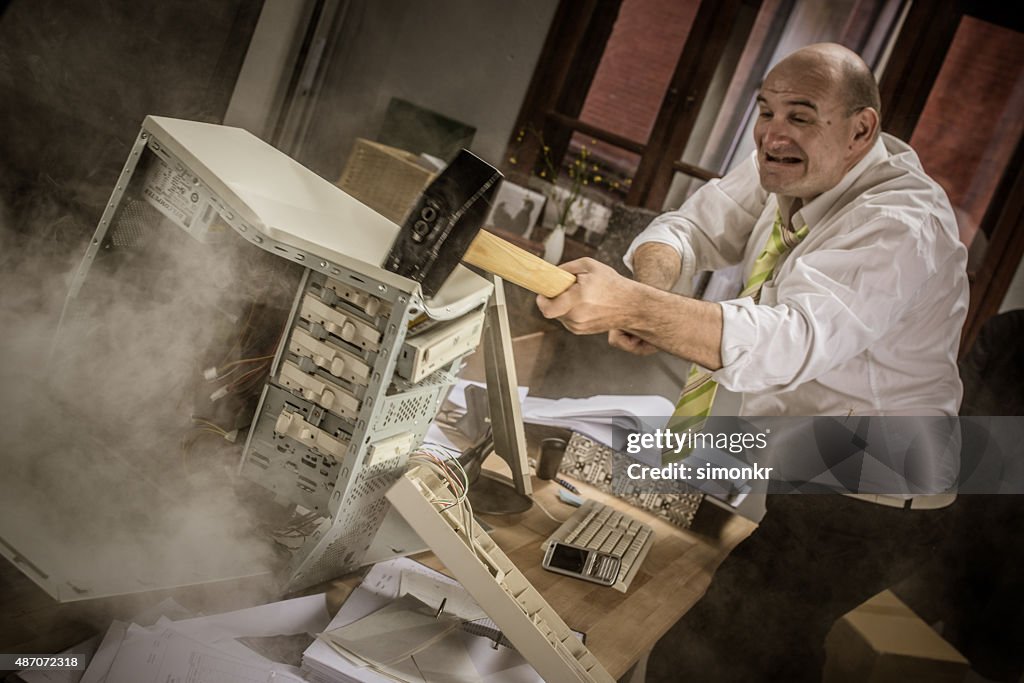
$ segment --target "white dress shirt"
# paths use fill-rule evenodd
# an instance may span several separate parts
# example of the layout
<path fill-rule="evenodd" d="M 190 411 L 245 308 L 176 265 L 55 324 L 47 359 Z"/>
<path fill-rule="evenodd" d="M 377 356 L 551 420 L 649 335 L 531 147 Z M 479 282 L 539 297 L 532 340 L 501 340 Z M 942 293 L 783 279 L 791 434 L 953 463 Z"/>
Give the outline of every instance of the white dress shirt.
<path fill-rule="evenodd" d="M 808 224 L 808 236 L 780 260 L 755 305 L 750 297 L 723 301 L 722 368 L 712 375 L 722 387 L 742 394 L 741 415 L 956 415 L 963 392 L 956 365 L 959 340 L 968 305 L 965 246 L 959 241 L 954 215 L 943 189 L 925 174 L 915 152 L 906 144 L 884 133 L 865 157 L 836 186 L 808 202 L 790 218 L 794 230 Z M 760 186 L 755 155 L 722 179 L 709 182 L 678 210 L 660 216 L 634 241 L 624 258 L 630 268 L 636 247 L 647 242 L 662 242 L 675 248 L 683 261 L 682 279 L 696 272 L 741 263 L 746 280 L 770 233 L 779 201 Z"/>

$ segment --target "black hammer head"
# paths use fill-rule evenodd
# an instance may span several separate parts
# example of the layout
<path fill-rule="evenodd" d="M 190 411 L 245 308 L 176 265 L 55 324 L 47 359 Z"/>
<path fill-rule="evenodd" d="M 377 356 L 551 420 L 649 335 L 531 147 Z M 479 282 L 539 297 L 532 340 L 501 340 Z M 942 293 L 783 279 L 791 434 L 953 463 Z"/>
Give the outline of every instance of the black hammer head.
<path fill-rule="evenodd" d="M 426 297 L 432 297 L 455 268 L 483 225 L 502 177 L 499 171 L 468 151 L 462 149 L 454 160 L 427 187 L 405 221 L 397 238 L 384 263 L 386 269 L 419 282 Z"/>

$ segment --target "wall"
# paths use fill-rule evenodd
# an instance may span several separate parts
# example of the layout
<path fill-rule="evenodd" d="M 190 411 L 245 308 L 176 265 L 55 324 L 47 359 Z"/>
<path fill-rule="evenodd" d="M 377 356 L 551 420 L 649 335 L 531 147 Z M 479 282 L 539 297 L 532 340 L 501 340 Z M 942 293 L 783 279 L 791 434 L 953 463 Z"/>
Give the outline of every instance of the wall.
<path fill-rule="evenodd" d="M 962 240 L 969 244 L 981 224 L 990 200 L 1024 128 L 1021 111 L 1024 106 L 1024 40 L 1019 33 L 966 16 L 961 22 L 910 142 L 919 155 L 924 169 L 944 187 L 953 206 L 961 211 L 959 217 Z"/>
<path fill-rule="evenodd" d="M 624 0 L 617 20 L 580 115 L 581 119 L 639 142 L 647 141 L 700 3 L 692 0 Z"/>
<path fill-rule="evenodd" d="M 262 9 L 223 120 L 223 124 L 243 128 L 265 140 L 270 141 L 286 94 L 287 86 L 296 63 L 301 42 L 312 12 L 312 0 L 264 0 Z"/>
<path fill-rule="evenodd" d="M 412 0 L 353 0 L 335 47 L 300 160 L 326 178 L 338 178 L 356 137 L 375 137 L 390 98 L 399 97 L 477 128 L 472 150 L 491 163 L 500 162 L 557 5 L 551 0 L 510 0 L 506 2 L 477 3 L 470 0 L 436 0 L 426 4 Z"/>
<path fill-rule="evenodd" d="M 31 231 L 26 218 L 42 203 L 54 205 L 77 222 L 73 230 L 91 233 L 145 115 L 156 114 L 219 122 L 225 111 L 262 2 L 244 1 L 167 0 L 159 3 L 137 3 L 126 0 L 15 0 L 5 5 L 0 18 L 0 128 L 4 133 L 0 138 L 0 205 L 6 205 L 19 231 Z"/>

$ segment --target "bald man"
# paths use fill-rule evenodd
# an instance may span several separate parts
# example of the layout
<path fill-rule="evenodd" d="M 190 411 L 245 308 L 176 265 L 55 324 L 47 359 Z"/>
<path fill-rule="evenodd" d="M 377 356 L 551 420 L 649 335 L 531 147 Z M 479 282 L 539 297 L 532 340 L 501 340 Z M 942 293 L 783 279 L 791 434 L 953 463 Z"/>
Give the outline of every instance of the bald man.
<path fill-rule="evenodd" d="M 757 98 L 756 153 L 723 178 L 704 186 L 678 210 L 660 217 L 635 241 L 624 258 L 636 277 L 633 281 L 588 258 L 564 264 L 578 282 L 557 298 L 536 300 L 541 312 L 579 334 L 607 332 L 611 345 L 639 355 L 663 350 L 701 365 L 718 385 L 742 395 L 742 415 L 956 415 L 962 392 L 956 362 L 960 332 L 967 310 L 966 250 L 958 239 L 955 218 L 944 191 L 925 174 L 915 153 L 903 142 L 879 132 L 879 91 L 870 70 L 856 54 L 838 45 L 822 44 L 798 50 L 769 71 Z M 861 496 L 789 495 L 768 497 L 766 514 L 758 529 L 725 560 L 703 599 L 658 643 L 649 660 L 648 681 L 819 681 L 825 636 L 834 619 L 894 582 L 936 545 L 955 496 Z M 695 300 L 667 291 L 696 271 L 742 264 L 746 281 L 773 232 L 787 247 L 758 293 L 718 303 Z M 924 463 L 935 475 L 935 492 L 954 485 L 956 461 Z"/>

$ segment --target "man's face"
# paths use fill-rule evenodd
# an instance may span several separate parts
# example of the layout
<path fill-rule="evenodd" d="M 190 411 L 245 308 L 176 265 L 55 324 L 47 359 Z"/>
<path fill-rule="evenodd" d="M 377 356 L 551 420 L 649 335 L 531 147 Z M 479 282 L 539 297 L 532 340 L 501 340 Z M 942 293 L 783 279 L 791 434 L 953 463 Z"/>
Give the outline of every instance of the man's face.
<path fill-rule="evenodd" d="M 754 131 L 761 185 L 768 191 L 807 201 L 836 185 L 852 165 L 850 143 L 852 138 L 853 120 L 849 117 L 829 71 L 811 64 L 784 61 L 769 73 L 758 97 L 758 116 Z"/>

